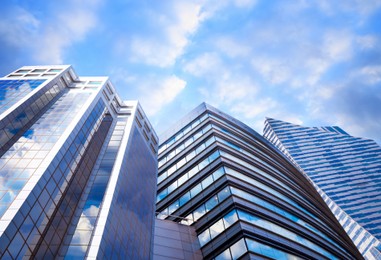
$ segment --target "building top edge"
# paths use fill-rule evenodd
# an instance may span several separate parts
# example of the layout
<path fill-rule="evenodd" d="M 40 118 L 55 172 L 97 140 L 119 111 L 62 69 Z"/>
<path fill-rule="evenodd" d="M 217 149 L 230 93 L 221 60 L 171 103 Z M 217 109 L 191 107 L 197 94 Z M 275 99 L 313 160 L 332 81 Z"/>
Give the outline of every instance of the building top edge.
<path fill-rule="evenodd" d="M 210 112 L 215 114 L 231 122 L 236 125 L 240 128 L 245 131 L 262 141 L 272 146 L 272 144 L 266 140 L 263 136 L 247 125 L 239 120 L 225 113 L 211 105 L 205 102 L 203 102 L 195 108 L 190 112 L 183 117 L 168 129 L 164 133 L 159 136 L 160 145 L 167 141 L 170 138 L 187 125 L 201 115 L 206 112 Z"/>
<path fill-rule="evenodd" d="M 207 105 L 204 101 L 202 103 L 189 112 L 179 120 L 175 123 L 173 124 L 166 130 L 163 133 L 159 134 L 159 146 L 180 130 L 207 110 Z"/>

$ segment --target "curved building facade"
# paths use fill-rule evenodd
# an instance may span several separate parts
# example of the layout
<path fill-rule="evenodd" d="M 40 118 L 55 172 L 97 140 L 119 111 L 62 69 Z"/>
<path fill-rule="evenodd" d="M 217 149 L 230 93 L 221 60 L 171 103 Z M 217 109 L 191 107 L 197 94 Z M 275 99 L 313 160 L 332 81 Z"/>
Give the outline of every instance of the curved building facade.
<path fill-rule="evenodd" d="M 362 259 L 361 255 L 310 182 L 280 153 L 260 135 L 246 125 L 208 105 L 203 103 L 161 136 L 161 143 L 159 147 L 159 163 L 157 205 L 157 218 L 169 220 L 194 227 L 204 259 Z"/>
<path fill-rule="evenodd" d="M 319 127 L 305 127 L 274 119 L 268 117 L 265 122 L 264 137 L 272 143 L 300 169 L 313 183 L 362 254 L 368 259 L 381 259 L 381 248 L 380 244 L 381 232 L 381 147 L 373 140 L 357 137 L 353 137 L 337 126 Z"/>

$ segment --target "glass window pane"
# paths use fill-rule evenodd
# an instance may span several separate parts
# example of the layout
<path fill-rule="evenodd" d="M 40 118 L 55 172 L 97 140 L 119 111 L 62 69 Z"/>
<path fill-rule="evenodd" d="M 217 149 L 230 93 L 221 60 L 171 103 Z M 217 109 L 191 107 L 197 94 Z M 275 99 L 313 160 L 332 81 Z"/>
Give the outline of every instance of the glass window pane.
<path fill-rule="evenodd" d="M 169 185 L 167 189 L 168 189 L 168 193 L 170 193 L 176 189 L 177 187 L 177 181 L 174 182 L 170 185 Z"/>
<path fill-rule="evenodd" d="M 225 228 L 227 228 L 237 221 L 238 219 L 237 214 L 235 210 L 232 211 L 226 215 L 225 216 L 223 219 L 224 220 Z"/>
<path fill-rule="evenodd" d="M 203 189 L 207 188 L 213 181 L 213 179 L 212 175 L 210 175 L 202 181 L 202 185 Z"/>
<path fill-rule="evenodd" d="M 186 218 L 181 221 L 181 223 L 186 225 L 190 225 L 194 222 L 192 213 L 187 216 L 186 217 Z"/>
<path fill-rule="evenodd" d="M 209 157 L 209 161 L 211 162 L 218 158 L 219 156 L 219 151 L 218 150 L 216 151 L 211 155 Z"/>
<path fill-rule="evenodd" d="M 190 178 L 196 174 L 199 170 L 198 164 L 197 166 L 196 166 L 189 171 L 188 174 L 189 178 Z"/>
<path fill-rule="evenodd" d="M 203 128 L 203 133 L 206 133 L 210 128 L 211 130 L 211 125 L 209 124 L 207 125 Z"/>
<path fill-rule="evenodd" d="M 220 168 L 213 173 L 213 177 L 215 181 L 223 175 L 224 175 L 225 171 L 224 173 L 224 167 L 222 167 Z"/>
<path fill-rule="evenodd" d="M 177 164 L 177 169 L 181 168 L 186 162 L 185 158 L 182 158 Z"/>
<path fill-rule="evenodd" d="M 205 159 L 198 164 L 200 170 L 207 166 L 209 163 L 208 158 Z"/>
<path fill-rule="evenodd" d="M 194 221 L 196 221 L 206 213 L 205 207 L 206 206 L 202 205 L 200 207 L 196 209 L 193 213 L 194 217 Z"/>
<path fill-rule="evenodd" d="M 158 175 L 158 183 L 162 182 L 167 176 L 167 172 L 162 173 L 159 177 Z"/>
<path fill-rule="evenodd" d="M 193 135 L 194 140 L 197 140 L 201 135 L 202 137 L 202 132 L 201 131 L 197 132 L 197 133 Z"/>
<path fill-rule="evenodd" d="M 172 175 L 176 170 L 176 165 L 172 166 L 172 167 L 168 169 L 167 174 L 168 172 L 168 176 Z"/>
<path fill-rule="evenodd" d="M 195 157 L 196 154 L 194 150 L 190 152 L 186 157 L 187 162 L 188 162 Z"/>
<path fill-rule="evenodd" d="M 201 145 L 197 147 L 195 151 L 196 151 L 196 154 L 200 154 L 205 148 L 205 144 L 204 143 L 202 144 Z"/>
<path fill-rule="evenodd" d="M 185 146 L 184 143 L 180 145 L 176 148 L 176 154 L 180 153 L 183 149 L 184 151 Z"/>
<path fill-rule="evenodd" d="M 168 190 L 166 189 L 164 190 L 157 195 L 157 201 L 159 201 L 166 197 L 168 194 Z"/>
<path fill-rule="evenodd" d="M 214 208 L 218 203 L 218 199 L 217 196 L 213 196 L 212 198 L 208 200 L 205 204 L 206 210 L 207 212 Z"/>
<path fill-rule="evenodd" d="M 218 221 L 209 228 L 210 230 L 210 234 L 212 239 L 214 238 L 224 231 L 224 225 L 222 219 L 221 219 Z"/>
<path fill-rule="evenodd" d="M 191 137 L 187 139 L 184 143 L 185 147 L 188 147 L 192 142 L 193 144 L 193 137 Z"/>
<path fill-rule="evenodd" d="M 188 178 L 187 174 L 185 174 L 179 178 L 178 181 L 178 186 L 180 186 L 188 180 Z"/>
<path fill-rule="evenodd" d="M 167 156 L 167 159 L 168 161 L 176 155 L 176 150 L 171 151 Z"/>
<path fill-rule="evenodd" d="M 180 202 L 180 206 L 184 205 L 186 203 L 191 199 L 190 194 L 188 191 L 186 194 L 185 193 L 182 197 L 181 196 L 179 200 Z"/>
<path fill-rule="evenodd" d="M 169 214 L 171 214 L 176 211 L 179 207 L 179 202 L 176 201 L 176 202 L 170 205 L 169 208 Z"/>
<path fill-rule="evenodd" d="M 230 194 L 230 190 L 229 187 L 227 187 L 221 191 L 217 194 L 219 201 L 220 202 L 227 198 Z"/>
<path fill-rule="evenodd" d="M 205 142 L 206 147 L 210 146 L 214 141 L 216 139 L 213 137 L 209 139 Z"/>
<path fill-rule="evenodd" d="M 209 229 L 206 230 L 198 236 L 199 241 L 201 246 L 203 246 L 208 242 L 210 241 L 210 236 Z"/>
<path fill-rule="evenodd" d="M 233 259 L 231 257 L 230 250 L 229 248 L 226 250 L 216 257 L 215 256 L 215 260 L 229 260 Z"/>
<path fill-rule="evenodd" d="M 245 253 L 247 252 L 247 249 L 245 244 L 244 239 L 242 239 L 240 240 L 232 246 L 231 247 L 231 252 L 233 259 L 237 259 Z"/>
<path fill-rule="evenodd" d="M 192 199 L 193 198 L 202 191 L 202 189 L 201 184 L 196 185 L 194 188 L 193 187 L 190 191 Z"/>

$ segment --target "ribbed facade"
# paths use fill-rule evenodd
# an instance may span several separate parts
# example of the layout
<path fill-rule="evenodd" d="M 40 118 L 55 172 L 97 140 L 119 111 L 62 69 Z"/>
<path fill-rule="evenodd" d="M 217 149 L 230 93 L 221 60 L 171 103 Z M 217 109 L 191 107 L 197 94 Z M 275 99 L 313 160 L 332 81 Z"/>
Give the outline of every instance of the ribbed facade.
<path fill-rule="evenodd" d="M 242 123 L 212 107 L 203 103 L 161 136 L 161 143 L 159 149 L 159 163 L 157 203 L 158 218 L 169 220 L 193 227 L 197 234 L 204 259 L 268 259 L 361 259 L 362 257 L 311 183 L 280 153 L 260 135 Z"/>
<path fill-rule="evenodd" d="M 381 237 L 381 147 L 371 140 L 351 136 L 340 128 L 336 126 L 328 127 L 305 127 L 269 118 L 265 121 L 264 136 L 271 142 L 302 170 L 315 183 L 317 188 L 356 245 L 365 256 L 371 251 L 374 258 L 381 259 L 381 254 L 376 248 L 380 243 L 376 239 Z"/>
<path fill-rule="evenodd" d="M 157 138 L 137 101 L 121 101 L 107 77 L 78 77 L 71 66 L 42 66 L 24 67 L 0 79 L 0 259 L 34 258 L 39 259 L 99 259 L 108 258 L 131 259 L 147 259 L 152 257 L 156 179 L 157 173 Z"/>

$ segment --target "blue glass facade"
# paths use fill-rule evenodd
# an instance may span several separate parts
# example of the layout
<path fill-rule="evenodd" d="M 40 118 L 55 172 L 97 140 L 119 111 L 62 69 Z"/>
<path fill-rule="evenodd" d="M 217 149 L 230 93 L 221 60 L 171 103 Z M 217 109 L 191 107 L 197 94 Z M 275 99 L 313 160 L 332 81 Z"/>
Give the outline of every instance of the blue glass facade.
<path fill-rule="evenodd" d="M 157 171 L 157 158 L 146 147 L 144 138 L 139 132 L 136 125 L 131 133 L 132 141 L 127 148 L 121 169 L 121 175 L 115 190 L 115 203 L 110 209 L 110 214 L 105 226 L 104 237 L 100 245 L 100 252 L 98 256 L 102 258 L 127 259 L 151 259 L 152 255 L 154 219 L 152 212 L 155 207 L 155 200 L 152 191 L 156 190 L 156 176 L 151 173 Z"/>
<path fill-rule="evenodd" d="M 156 200 L 158 213 L 157 218 L 191 226 L 196 232 L 204 259 L 264 259 L 268 257 L 278 259 L 361 259 L 361 256 L 312 185 L 292 164 L 260 135 L 239 121 L 206 104 L 202 104 L 183 119 L 162 136 L 159 154 L 158 191 Z"/>
<path fill-rule="evenodd" d="M 274 119 L 268 118 L 265 123 L 264 136 L 295 163 L 313 182 L 335 214 L 355 243 L 364 254 L 373 246 L 380 244 L 375 238 L 381 239 L 381 181 L 380 177 L 381 169 L 381 147 L 371 140 L 351 136 L 343 130 L 337 126 L 316 128 L 300 126 Z M 354 220 L 361 225 L 355 225 Z"/>
<path fill-rule="evenodd" d="M 24 83 L 24 85 L 31 85 L 39 90 L 30 91 L 33 89 L 29 87 L 29 94 L 25 90 L 24 95 L 13 97 L 12 105 L 19 104 L 16 108 L 12 110 L 11 109 L 7 110 L 9 106 L 1 113 L 0 130 L 0 155 L 2 155 L 9 150 L 16 140 L 26 131 L 30 128 L 35 121 L 39 119 L 39 116 L 47 110 L 52 102 L 53 102 L 63 94 L 64 86 L 52 83 L 47 81 L 48 84 L 41 85 L 46 80 L 29 80 L 30 83 Z M 27 99 L 23 101 L 22 100 L 26 95 L 30 95 Z M 8 82 L 8 80 L 0 80 L 0 84 L 3 82 Z M 27 81 L 25 79 L 21 82 Z"/>
<path fill-rule="evenodd" d="M 46 80 L 0 80 L 0 115 L 4 112 L 9 108 L 35 89 L 42 84 Z"/>
<path fill-rule="evenodd" d="M 155 190 L 157 171 L 157 138 L 139 104 L 133 101 L 121 102 L 107 78 L 78 78 L 70 66 L 48 67 L 24 67 L 0 80 L 3 110 L 0 116 L 1 145 L 0 162 L 0 258 L 5 259 L 32 258 L 42 259 L 65 258 L 123 258 L 133 254 L 134 258 L 146 259 L 152 255 L 152 238 L 153 229 Z M 29 73 L 33 73 L 33 80 L 29 79 Z M 131 227 L 126 227 L 125 223 L 130 223 Z M 140 221 L 133 221 L 133 216 Z"/>

